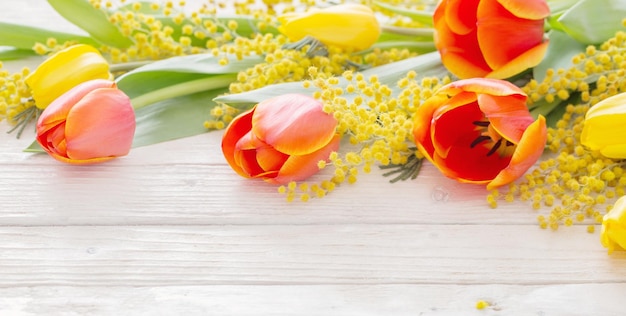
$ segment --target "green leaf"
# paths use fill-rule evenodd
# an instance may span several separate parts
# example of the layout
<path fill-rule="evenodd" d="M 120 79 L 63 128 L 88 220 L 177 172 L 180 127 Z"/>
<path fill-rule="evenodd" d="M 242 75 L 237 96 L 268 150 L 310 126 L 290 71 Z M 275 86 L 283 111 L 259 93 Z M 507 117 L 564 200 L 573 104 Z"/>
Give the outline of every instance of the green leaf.
<path fill-rule="evenodd" d="M 210 118 L 210 111 L 217 104 L 212 99 L 221 94 L 227 92 L 226 88 L 207 91 L 164 100 L 142 108 L 135 111 L 137 124 L 133 143 L 133 147 L 137 147 L 149 145 L 165 141 L 197 135 L 208 131 L 204 126 L 204 121 Z"/>
<path fill-rule="evenodd" d="M 550 41 L 549 44 L 548 49 L 541 63 L 533 68 L 533 77 L 539 82 L 543 81 L 546 75 L 547 70 L 550 69 L 557 70 L 561 68 L 568 69 L 573 66 L 572 59 L 575 55 L 585 51 L 586 45 L 582 44 L 566 34 L 560 31 L 554 30 L 550 30 L 547 35 Z"/>
<path fill-rule="evenodd" d="M 24 58 L 38 56 L 34 51 L 27 49 L 20 49 L 12 47 L 0 47 L 0 61 L 5 61 L 9 60 L 22 59 Z"/>
<path fill-rule="evenodd" d="M 622 20 L 626 17 L 626 0 L 581 0 L 566 11 L 557 19 L 558 27 L 583 44 L 599 44 L 614 36 L 618 30 L 623 30 Z"/>
<path fill-rule="evenodd" d="M 52 31 L 41 28 L 10 23 L 0 22 L 0 46 L 9 46 L 30 51 L 36 43 L 46 43 L 47 39 L 54 38 L 60 43 L 67 41 L 74 41 L 85 44 L 94 45 L 98 45 L 96 41 L 90 37 L 69 33 Z"/>
<path fill-rule="evenodd" d="M 391 4 L 380 1 L 374 1 L 373 4 L 381 8 L 388 10 L 397 14 L 405 16 L 410 18 L 415 21 L 419 22 L 425 25 L 432 26 L 433 24 L 433 12 L 429 11 L 421 11 L 408 9 L 395 6 Z"/>
<path fill-rule="evenodd" d="M 29 146 L 23 150 L 23 152 L 40 153 L 46 152 L 43 149 L 35 139 Z"/>
<path fill-rule="evenodd" d="M 48 0 L 48 3 L 62 16 L 67 20 L 84 30 L 95 39 L 100 42 L 107 45 L 119 48 L 126 48 L 132 45 L 133 41 L 129 38 L 123 35 L 119 29 L 111 23 L 105 14 L 101 11 L 93 7 L 88 0 Z"/>
<path fill-rule="evenodd" d="M 432 52 L 426 54 L 392 63 L 368 69 L 361 72 L 366 78 L 373 75 L 378 76 L 380 82 L 389 86 L 392 90 L 396 90 L 396 82 L 406 76 L 407 72 L 413 70 L 418 74 L 418 78 L 433 76 L 440 77 L 449 73 L 443 65 L 438 52 Z M 249 107 L 261 101 L 277 96 L 288 93 L 298 93 L 312 95 L 316 88 L 305 88 L 301 82 L 291 82 L 271 85 L 254 90 L 236 94 L 224 95 L 216 98 L 214 101 L 223 103 L 237 107 Z M 337 86 L 342 87 L 347 85 L 348 81 L 341 77 Z"/>
<path fill-rule="evenodd" d="M 263 58 L 257 55 L 247 56 L 240 60 L 233 56 L 230 56 L 228 65 L 220 65 L 219 60 L 223 57 L 216 57 L 211 54 L 198 54 L 193 55 L 174 57 L 152 63 L 138 68 L 121 76 L 117 80 L 118 87 L 123 91 L 132 99 L 134 99 L 149 93 L 153 93 L 157 90 L 184 83 L 203 79 L 212 76 L 228 74 L 236 74 L 257 64 L 263 62 Z M 222 77 L 222 83 L 219 87 L 227 87 L 235 78 L 231 76 L 229 77 Z M 192 93 L 199 92 L 194 90 Z"/>
<path fill-rule="evenodd" d="M 547 3 L 549 7 L 552 16 L 553 15 L 560 15 L 565 11 L 569 10 L 573 5 L 582 0 L 548 0 Z"/>
<path fill-rule="evenodd" d="M 210 111 L 216 104 L 212 99 L 228 91 L 228 87 L 236 78 L 238 73 L 263 61 L 262 56 L 250 56 L 238 60 L 232 55 L 227 65 L 220 65 L 218 60 L 223 57 L 216 57 L 210 54 L 194 55 L 175 57 L 152 63 L 136 69 L 118 78 L 117 83 L 119 88 L 131 97 L 131 101 L 136 111 L 137 127 L 133 147 L 148 145 L 168 140 L 191 136 L 208 131 L 204 126 L 204 121 L 210 118 Z"/>

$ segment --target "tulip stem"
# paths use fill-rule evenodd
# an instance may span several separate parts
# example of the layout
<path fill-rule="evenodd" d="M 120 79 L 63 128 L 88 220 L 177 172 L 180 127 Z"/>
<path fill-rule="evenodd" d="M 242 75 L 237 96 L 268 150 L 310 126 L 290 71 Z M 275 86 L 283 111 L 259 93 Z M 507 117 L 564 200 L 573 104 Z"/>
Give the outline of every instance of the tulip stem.
<path fill-rule="evenodd" d="M 399 27 L 384 25 L 382 27 L 382 31 L 387 33 L 403 35 L 419 37 L 424 37 L 433 38 L 434 34 L 434 28 L 417 28 Z"/>
<path fill-rule="evenodd" d="M 157 90 L 155 90 L 131 99 L 131 102 L 135 110 L 139 109 L 157 102 L 173 98 L 187 95 L 226 87 L 232 82 L 236 80 L 237 74 L 230 74 L 214 75 L 209 77 L 190 81 L 165 87 Z"/>
<path fill-rule="evenodd" d="M 148 64 L 153 63 L 153 61 L 138 61 L 136 62 L 131 62 L 115 64 L 111 64 L 110 67 L 110 72 L 114 73 L 121 72 L 125 72 L 144 66 Z"/>

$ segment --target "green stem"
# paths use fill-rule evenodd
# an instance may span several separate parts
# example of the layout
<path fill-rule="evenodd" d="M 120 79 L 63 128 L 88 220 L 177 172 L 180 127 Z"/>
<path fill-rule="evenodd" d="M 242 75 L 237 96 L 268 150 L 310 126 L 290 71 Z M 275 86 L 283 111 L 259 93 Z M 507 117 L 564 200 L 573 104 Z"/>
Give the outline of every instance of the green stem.
<path fill-rule="evenodd" d="M 131 62 L 115 64 L 110 65 L 110 72 L 125 72 L 144 66 L 153 62 L 154 61 L 138 61 L 136 62 Z"/>
<path fill-rule="evenodd" d="M 418 28 L 398 27 L 386 25 L 383 25 L 381 28 L 383 32 L 394 34 L 405 35 L 410 36 L 421 37 L 425 37 L 432 38 L 434 35 L 434 28 Z"/>
<path fill-rule="evenodd" d="M 158 89 L 131 99 L 132 106 L 136 110 L 157 102 L 173 98 L 216 89 L 226 87 L 237 78 L 237 74 L 229 74 L 215 75 L 209 77 L 186 82 Z"/>

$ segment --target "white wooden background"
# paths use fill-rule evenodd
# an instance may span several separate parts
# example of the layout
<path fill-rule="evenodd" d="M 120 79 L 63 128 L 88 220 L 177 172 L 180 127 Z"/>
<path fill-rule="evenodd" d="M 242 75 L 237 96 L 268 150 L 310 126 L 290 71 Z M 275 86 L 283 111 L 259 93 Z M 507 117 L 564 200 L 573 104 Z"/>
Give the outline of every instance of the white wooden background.
<path fill-rule="evenodd" d="M 599 233 L 587 234 L 585 225 L 559 229 L 558 233 L 538 228 L 535 212 L 526 204 L 506 204 L 496 210 L 486 207 L 484 188 L 460 184 L 441 176 L 431 165 L 425 166 L 419 180 L 389 185 L 378 171 L 362 176 L 355 185 L 345 185 L 324 199 L 303 203 L 288 203 L 268 184 L 242 179 L 230 170 L 220 152 L 220 131 L 133 150 L 129 156 L 102 165 L 76 166 L 61 164 L 47 156 L 30 154 L 20 151 L 31 142 L 32 132 L 19 140 L 2 132 L 0 136 L 0 315 L 426 315 L 625 315 L 623 300 L 626 290 L 626 254 L 617 252 L 609 256 L 599 242 Z M 61 30 L 77 30 L 52 11 L 44 0 L 0 1 L 0 21 L 25 22 Z M 479 299 L 492 304 L 482 311 L 474 308 Z M 23 63 L 7 63 L 9 69 L 18 69 Z"/>

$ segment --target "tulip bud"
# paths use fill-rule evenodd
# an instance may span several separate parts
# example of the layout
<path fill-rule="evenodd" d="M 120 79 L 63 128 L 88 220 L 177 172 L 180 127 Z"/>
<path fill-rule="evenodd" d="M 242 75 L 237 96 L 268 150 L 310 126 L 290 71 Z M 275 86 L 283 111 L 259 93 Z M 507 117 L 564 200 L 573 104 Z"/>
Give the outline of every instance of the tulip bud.
<path fill-rule="evenodd" d="M 44 109 L 54 100 L 75 86 L 83 82 L 94 79 L 112 79 L 112 75 L 109 72 L 109 64 L 96 49 L 88 45 L 82 44 L 78 44 L 64 49 L 54 54 L 46 60 L 33 72 L 25 79 L 26 84 L 31 88 L 33 97 L 37 108 Z"/>
<path fill-rule="evenodd" d="M 377 41 L 381 32 L 379 24 L 371 8 L 367 6 L 358 4 L 342 4 L 320 9 L 312 9 L 304 13 L 291 13 L 283 15 L 278 18 L 280 23 L 279 31 L 294 42 L 302 39 L 306 36 L 310 36 L 327 45 L 331 45 L 350 50 L 358 51 L 368 48 Z"/>
<path fill-rule="evenodd" d="M 616 249 L 622 250 L 626 249 L 626 197 L 621 197 L 616 202 L 613 207 L 603 218 L 601 234 L 601 242 L 604 247 L 608 248 L 609 255 Z"/>
<path fill-rule="evenodd" d="M 594 151 L 598 151 L 604 156 L 609 158 L 620 159 L 626 158 L 626 141 L 623 136 L 626 134 L 626 93 L 621 93 L 605 99 L 592 106 L 586 113 L 583 128 L 581 135 L 581 143 L 585 146 Z"/>
<path fill-rule="evenodd" d="M 339 145 L 340 137 L 335 131 L 337 122 L 333 116 L 324 112 L 322 102 L 306 95 L 288 94 L 266 100 L 258 104 L 249 111 L 243 113 L 234 119 L 225 131 L 222 142 L 222 149 L 225 157 L 230 166 L 240 175 L 247 178 L 260 178 L 272 183 L 280 184 L 303 180 L 319 171 L 318 163 L 322 160 L 327 161 L 331 152 L 336 151 Z"/>
<path fill-rule="evenodd" d="M 548 42 L 544 40 L 544 19 L 549 16 L 550 10 L 545 0 L 504 1 L 500 0 L 476 0 L 472 1 L 454 0 L 442 0 L 434 12 L 433 18 L 435 31 L 435 44 L 441 56 L 442 62 L 450 72 L 462 79 L 477 77 L 484 77 L 502 79 L 511 77 L 539 64 L 543 58 L 548 46 Z"/>
<path fill-rule="evenodd" d="M 131 147 L 135 129 L 135 115 L 128 96 L 118 89 L 113 81 L 101 79 L 96 79 L 79 84 L 52 102 L 41 114 L 37 123 L 37 141 L 46 152 L 59 161 L 75 164 L 85 164 L 103 162 L 129 153 Z"/>

